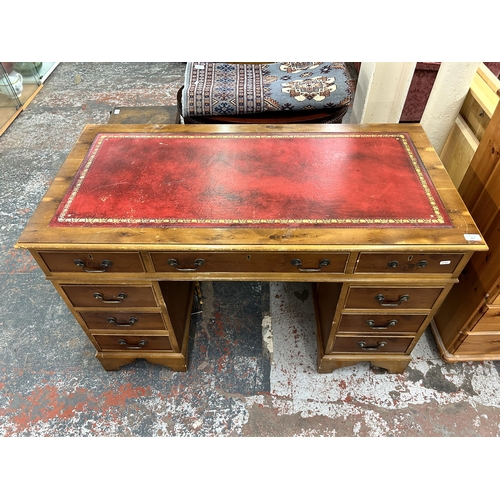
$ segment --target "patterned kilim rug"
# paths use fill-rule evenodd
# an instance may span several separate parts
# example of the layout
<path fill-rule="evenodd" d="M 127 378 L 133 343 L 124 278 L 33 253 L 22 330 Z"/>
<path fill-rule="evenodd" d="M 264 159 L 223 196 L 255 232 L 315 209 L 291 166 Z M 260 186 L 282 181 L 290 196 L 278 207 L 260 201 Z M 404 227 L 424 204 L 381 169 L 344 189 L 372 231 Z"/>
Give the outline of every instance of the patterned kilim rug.
<path fill-rule="evenodd" d="M 267 64 L 247 64 L 200 62 L 189 62 L 186 67 L 184 87 L 182 93 L 182 107 L 184 116 L 216 116 L 250 114 L 274 111 L 307 111 L 347 107 L 351 99 L 352 91 L 350 83 L 351 78 L 344 62 L 286 62 Z"/>
<path fill-rule="evenodd" d="M 166 227 L 448 227 L 450 220 L 436 190 L 407 134 L 347 133 L 272 133 L 262 134 L 156 133 L 105 133 L 97 136 L 51 222 L 50 226 Z"/>

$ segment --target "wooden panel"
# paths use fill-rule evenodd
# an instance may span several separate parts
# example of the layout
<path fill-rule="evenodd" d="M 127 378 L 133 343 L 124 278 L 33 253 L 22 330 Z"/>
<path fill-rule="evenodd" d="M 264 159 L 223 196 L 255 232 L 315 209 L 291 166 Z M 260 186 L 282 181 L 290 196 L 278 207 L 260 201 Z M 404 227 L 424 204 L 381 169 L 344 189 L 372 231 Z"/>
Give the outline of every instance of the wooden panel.
<path fill-rule="evenodd" d="M 458 188 L 463 178 L 473 156 L 479 144 L 479 141 L 466 123 L 464 119 L 459 116 L 456 121 L 448 137 L 440 155 L 441 159 L 451 178 L 456 188 Z"/>
<path fill-rule="evenodd" d="M 479 73 L 476 73 L 471 84 L 471 92 L 473 96 L 479 104 L 484 110 L 488 116 L 492 116 L 497 106 L 499 101 L 499 97 L 496 93 L 482 77 Z"/>
<path fill-rule="evenodd" d="M 481 142 L 461 183 L 459 190 L 465 202 L 472 214 L 489 247 L 487 252 L 475 253 L 459 277 L 459 283 L 454 286 L 436 314 L 435 320 L 443 345 L 451 354 L 455 354 L 456 345 L 460 342 L 460 332 L 475 324 L 482 317 L 482 308 L 490 293 L 496 293 L 500 274 L 500 212 L 498 208 L 499 196 L 497 192 L 500 175 L 500 106 L 495 112 Z"/>
<path fill-rule="evenodd" d="M 495 223 L 495 220 L 498 216 L 500 204 L 500 173 L 500 156 L 496 164 L 492 174 L 486 182 L 482 191 L 471 210 L 471 212 L 484 237 L 489 231 L 491 225 Z M 500 147 L 500 137 L 498 143 L 492 145 L 493 150 L 497 145 Z"/>
<path fill-rule="evenodd" d="M 463 361 L 467 360 L 467 355 L 473 355 L 477 356 L 484 355 L 486 360 L 488 356 L 493 356 L 493 359 L 498 359 L 500 351 L 500 333 L 492 332 L 487 333 L 483 332 L 481 333 L 468 334 L 458 348 L 454 351 L 454 355 L 460 356 Z"/>
<path fill-rule="evenodd" d="M 477 332 L 496 331 L 500 333 L 500 306 L 487 306 L 484 314 L 474 326 L 471 330 L 471 332 Z"/>
<path fill-rule="evenodd" d="M 479 296 L 481 300 L 485 300 L 487 295 L 494 291 L 500 278 L 500 212 L 498 209 L 496 215 L 491 222 L 487 231 L 483 233 L 485 239 L 489 246 L 488 252 L 480 252 L 474 254 L 464 270 L 470 283 L 474 286 L 474 289 L 480 292 Z M 464 273 L 462 273 L 461 280 Z"/>
<path fill-rule="evenodd" d="M 133 124 L 160 124 L 158 123 L 171 124 L 180 123 L 177 106 L 144 106 L 140 107 L 115 107 L 110 115 L 108 123 Z"/>
<path fill-rule="evenodd" d="M 339 332 L 357 332 L 379 334 L 395 334 L 404 332 L 407 333 L 416 333 L 427 318 L 427 315 L 411 315 L 389 314 L 343 314 L 339 326 Z M 373 322 L 373 325 L 369 325 L 369 322 Z M 396 322 L 393 326 L 390 322 Z"/>
<path fill-rule="evenodd" d="M 314 287 L 315 304 L 317 317 L 324 349 L 327 350 L 329 341 L 331 342 L 330 337 L 332 331 L 334 318 L 335 314 L 342 290 L 342 283 L 333 283 L 323 282 L 321 283 L 316 283 Z"/>
<path fill-rule="evenodd" d="M 460 111 L 460 116 L 464 121 L 472 133 L 478 141 L 482 140 L 486 129 L 490 121 L 490 118 L 474 97 L 470 91 L 467 94 Z"/>
<path fill-rule="evenodd" d="M 482 62 L 478 66 L 477 72 L 481 77 L 494 92 L 499 96 L 500 86 L 500 81 L 490 69 Z"/>
<path fill-rule="evenodd" d="M 250 272 L 293 273 L 300 274 L 311 272 L 316 274 L 335 273 L 344 273 L 348 257 L 348 253 L 302 253 L 286 252 L 282 253 L 260 252 L 249 253 L 233 252 L 201 252 L 193 253 L 167 252 L 161 253 L 151 252 L 151 256 L 156 272 L 174 272 L 185 273 L 188 269 L 202 273 L 207 272 Z M 169 259 L 176 259 L 176 266 L 169 264 Z M 298 259 L 301 265 L 291 262 Z M 197 259 L 202 259 L 203 263 L 197 263 Z"/>
<path fill-rule="evenodd" d="M 447 273 L 452 274 L 458 264 L 464 255 L 460 254 L 421 254 L 417 253 L 413 254 L 409 253 L 400 254 L 380 253 L 361 253 L 355 272 L 360 273 L 417 273 L 421 274 L 430 273 Z"/>
<path fill-rule="evenodd" d="M 132 353 L 137 353 L 138 351 L 157 350 L 171 350 L 171 344 L 168 336 L 150 336 L 118 335 L 93 335 L 94 339 L 102 350 L 121 351 L 129 351 Z"/>
<path fill-rule="evenodd" d="M 391 287 L 377 286 L 379 287 L 350 287 L 345 307 L 347 309 L 376 309 L 387 310 L 399 308 L 400 309 L 431 309 L 442 291 L 444 287 L 427 288 Z"/>
<path fill-rule="evenodd" d="M 187 339 L 190 322 L 194 290 L 194 282 L 176 282 L 166 281 L 160 283 L 160 287 L 168 312 L 175 339 L 171 340 L 177 343 L 181 351 L 184 346 L 187 350 Z M 177 350 L 175 346 L 172 347 Z"/>
<path fill-rule="evenodd" d="M 500 295 L 498 295 L 491 303 L 491 304 L 496 306 L 500 306 Z"/>
<path fill-rule="evenodd" d="M 404 353 L 413 341 L 413 337 L 400 337 L 378 336 L 371 336 L 367 337 L 359 336 L 337 336 L 333 348 L 333 352 L 343 352 L 364 353 L 369 354 L 374 352 L 378 353 L 387 352 L 393 352 Z M 359 343 L 365 343 L 362 345 Z"/>
<path fill-rule="evenodd" d="M 111 252 L 51 252 L 47 251 L 38 253 L 51 272 L 78 272 L 90 274 L 103 273 L 118 273 L 145 272 L 139 253 L 135 252 L 125 252 L 121 253 Z M 84 266 L 77 265 L 74 260 L 83 262 Z M 112 262 L 106 267 L 106 261 Z"/>
<path fill-rule="evenodd" d="M 156 307 L 156 300 L 151 286 L 113 285 L 95 285 L 60 285 L 71 302 L 76 307 L 91 307 L 95 308 L 106 307 Z"/>
<path fill-rule="evenodd" d="M 500 105 L 493 115 L 486 131 L 471 162 L 470 166 L 463 178 L 458 190 L 470 212 L 483 191 L 483 190 L 490 177 L 498 165 L 500 157 Z M 480 229 L 480 221 L 476 221 L 474 214 L 472 214 Z"/>
<path fill-rule="evenodd" d="M 80 312 L 80 315 L 89 329 L 122 330 L 126 330 L 128 334 L 132 330 L 164 330 L 165 326 L 162 317 L 160 313 L 146 313 L 107 311 L 100 312 Z M 108 318 L 114 318 L 115 322 L 108 321 Z M 130 318 L 137 318 L 135 321 Z"/>

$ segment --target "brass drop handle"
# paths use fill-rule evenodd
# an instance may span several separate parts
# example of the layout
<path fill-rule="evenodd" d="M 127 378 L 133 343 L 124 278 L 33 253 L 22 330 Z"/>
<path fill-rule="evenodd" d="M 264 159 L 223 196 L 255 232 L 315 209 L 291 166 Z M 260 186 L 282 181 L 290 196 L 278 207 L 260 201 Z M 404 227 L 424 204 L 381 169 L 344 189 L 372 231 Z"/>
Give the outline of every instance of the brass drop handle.
<path fill-rule="evenodd" d="M 391 327 L 396 325 L 398 322 L 397 320 L 389 320 L 385 326 L 375 326 L 375 321 L 370 319 L 366 321 L 366 323 L 370 329 L 375 330 L 385 330 Z"/>
<path fill-rule="evenodd" d="M 366 342 L 362 341 L 358 342 L 358 344 L 361 348 L 362 350 L 369 351 L 374 351 L 379 349 L 383 347 L 387 344 L 385 341 L 379 341 L 376 346 L 367 346 Z"/>
<path fill-rule="evenodd" d="M 317 268 L 302 268 L 302 263 L 301 259 L 293 259 L 292 261 L 291 259 L 291 264 L 295 266 L 299 269 L 300 272 L 317 272 L 321 271 L 322 268 L 327 266 L 330 265 L 330 260 L 326 259 L 321 260 L 319 263 L 319 267 Z"/>
<path fill-rule="evenodd" d="M 184 272 L 193 272 L 197 270 L 200 266 L 204 264 L 204 259 L 200 258 L 194 260 L 194 267 L 192 268 L 179 268 L 177 259 L 171 258 L 172 259 L 168 259 L 167 263 L 171 266 L 173 266 L 177 271 Z"/>
<path fill-rule="evenodd" d="M 128 323 L 118 323 L 115 317 L 108 317 L 107 319 L 108 323 L 112 324 L 119 327 L 129 327 L 134 325 L 138 320 L 138 318 L 134 317 L 130 317 L 128 321 Z"/>
<path fill-rule="evenodd" d="M 409 300 L 410 296 L 406 294 L 400 295 L 397 301 L 391 301 L 385 300 L 384 294 L 378 294 L 375 296 L 375 300 L 377 300 L 381 306 L 388 307 L 396 307 Z"/>
<path fill-rule="evenodd" d="M 104 297 L 101 293 L 97 292 L 93 294 L 93 295 L 95 299 L 99 300 L 103 303 L 108 304 L 116 304 L 121 303 L 126 297 L 127 299 L 127 294 L 123 292 L 121 292 L 118 294 L 116 299 L 104 299 Z"/>
<path fill-rule="evenodd" d="M 77 266 L 82 267 L 82 268 L 84 272 L 93 273 L 102 273 L 107 271 L 107 269 L 111 267 L 113 263 L 109 260 L 103 260 L 100 265 L 99 268 L 95 268 L 87 267 L 87 263 L 81 259 L 75 259 L 73 263 Z"/>
<path fill-rule="evenodd" d="M 146 345 L 147 344 L 147 340 L 140 340 L 137 345 L 128 345 L 127 341 L 123 339 L 118 339 L 118 343 L 122 346 L 126 347 L 128 349 L 136 349 L 136 350 L 140 349 Z"/>

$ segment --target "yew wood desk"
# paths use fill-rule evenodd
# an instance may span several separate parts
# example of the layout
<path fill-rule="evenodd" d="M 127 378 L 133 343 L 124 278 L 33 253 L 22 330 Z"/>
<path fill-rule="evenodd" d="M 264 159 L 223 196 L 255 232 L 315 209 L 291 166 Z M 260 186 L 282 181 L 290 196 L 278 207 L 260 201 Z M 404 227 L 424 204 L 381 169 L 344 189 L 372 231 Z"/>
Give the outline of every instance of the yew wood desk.
<path fill-rule="evenodd" d="M 66 303 L 96 349 L 96 356 L 106 370 L 115 370 L 139 357 L 180 371 L 187 370 L 189 325 L 194 283 L 206 280 L 296 281 L 313 283 L 317 323 L 318 371 L 324 373 L 365 360 L 395 373 L 403 371 L 411 359 L 410 353 L 472 254 L 488 248 L 420 125 L 124 125 L 87 125 L 18 241 L 17 247 L 28 249 Z"/>

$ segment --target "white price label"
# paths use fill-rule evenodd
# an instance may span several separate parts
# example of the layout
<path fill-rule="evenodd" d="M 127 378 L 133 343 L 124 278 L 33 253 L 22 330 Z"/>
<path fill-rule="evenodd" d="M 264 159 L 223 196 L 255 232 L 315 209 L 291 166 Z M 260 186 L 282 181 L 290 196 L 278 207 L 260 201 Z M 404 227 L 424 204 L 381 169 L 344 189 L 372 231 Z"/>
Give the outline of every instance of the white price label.
<path fill-rule="evenodd" d="M 478 234 L 464 234 L 465 239 L 468 241 L 481 241 L 481 236 Z"/>

